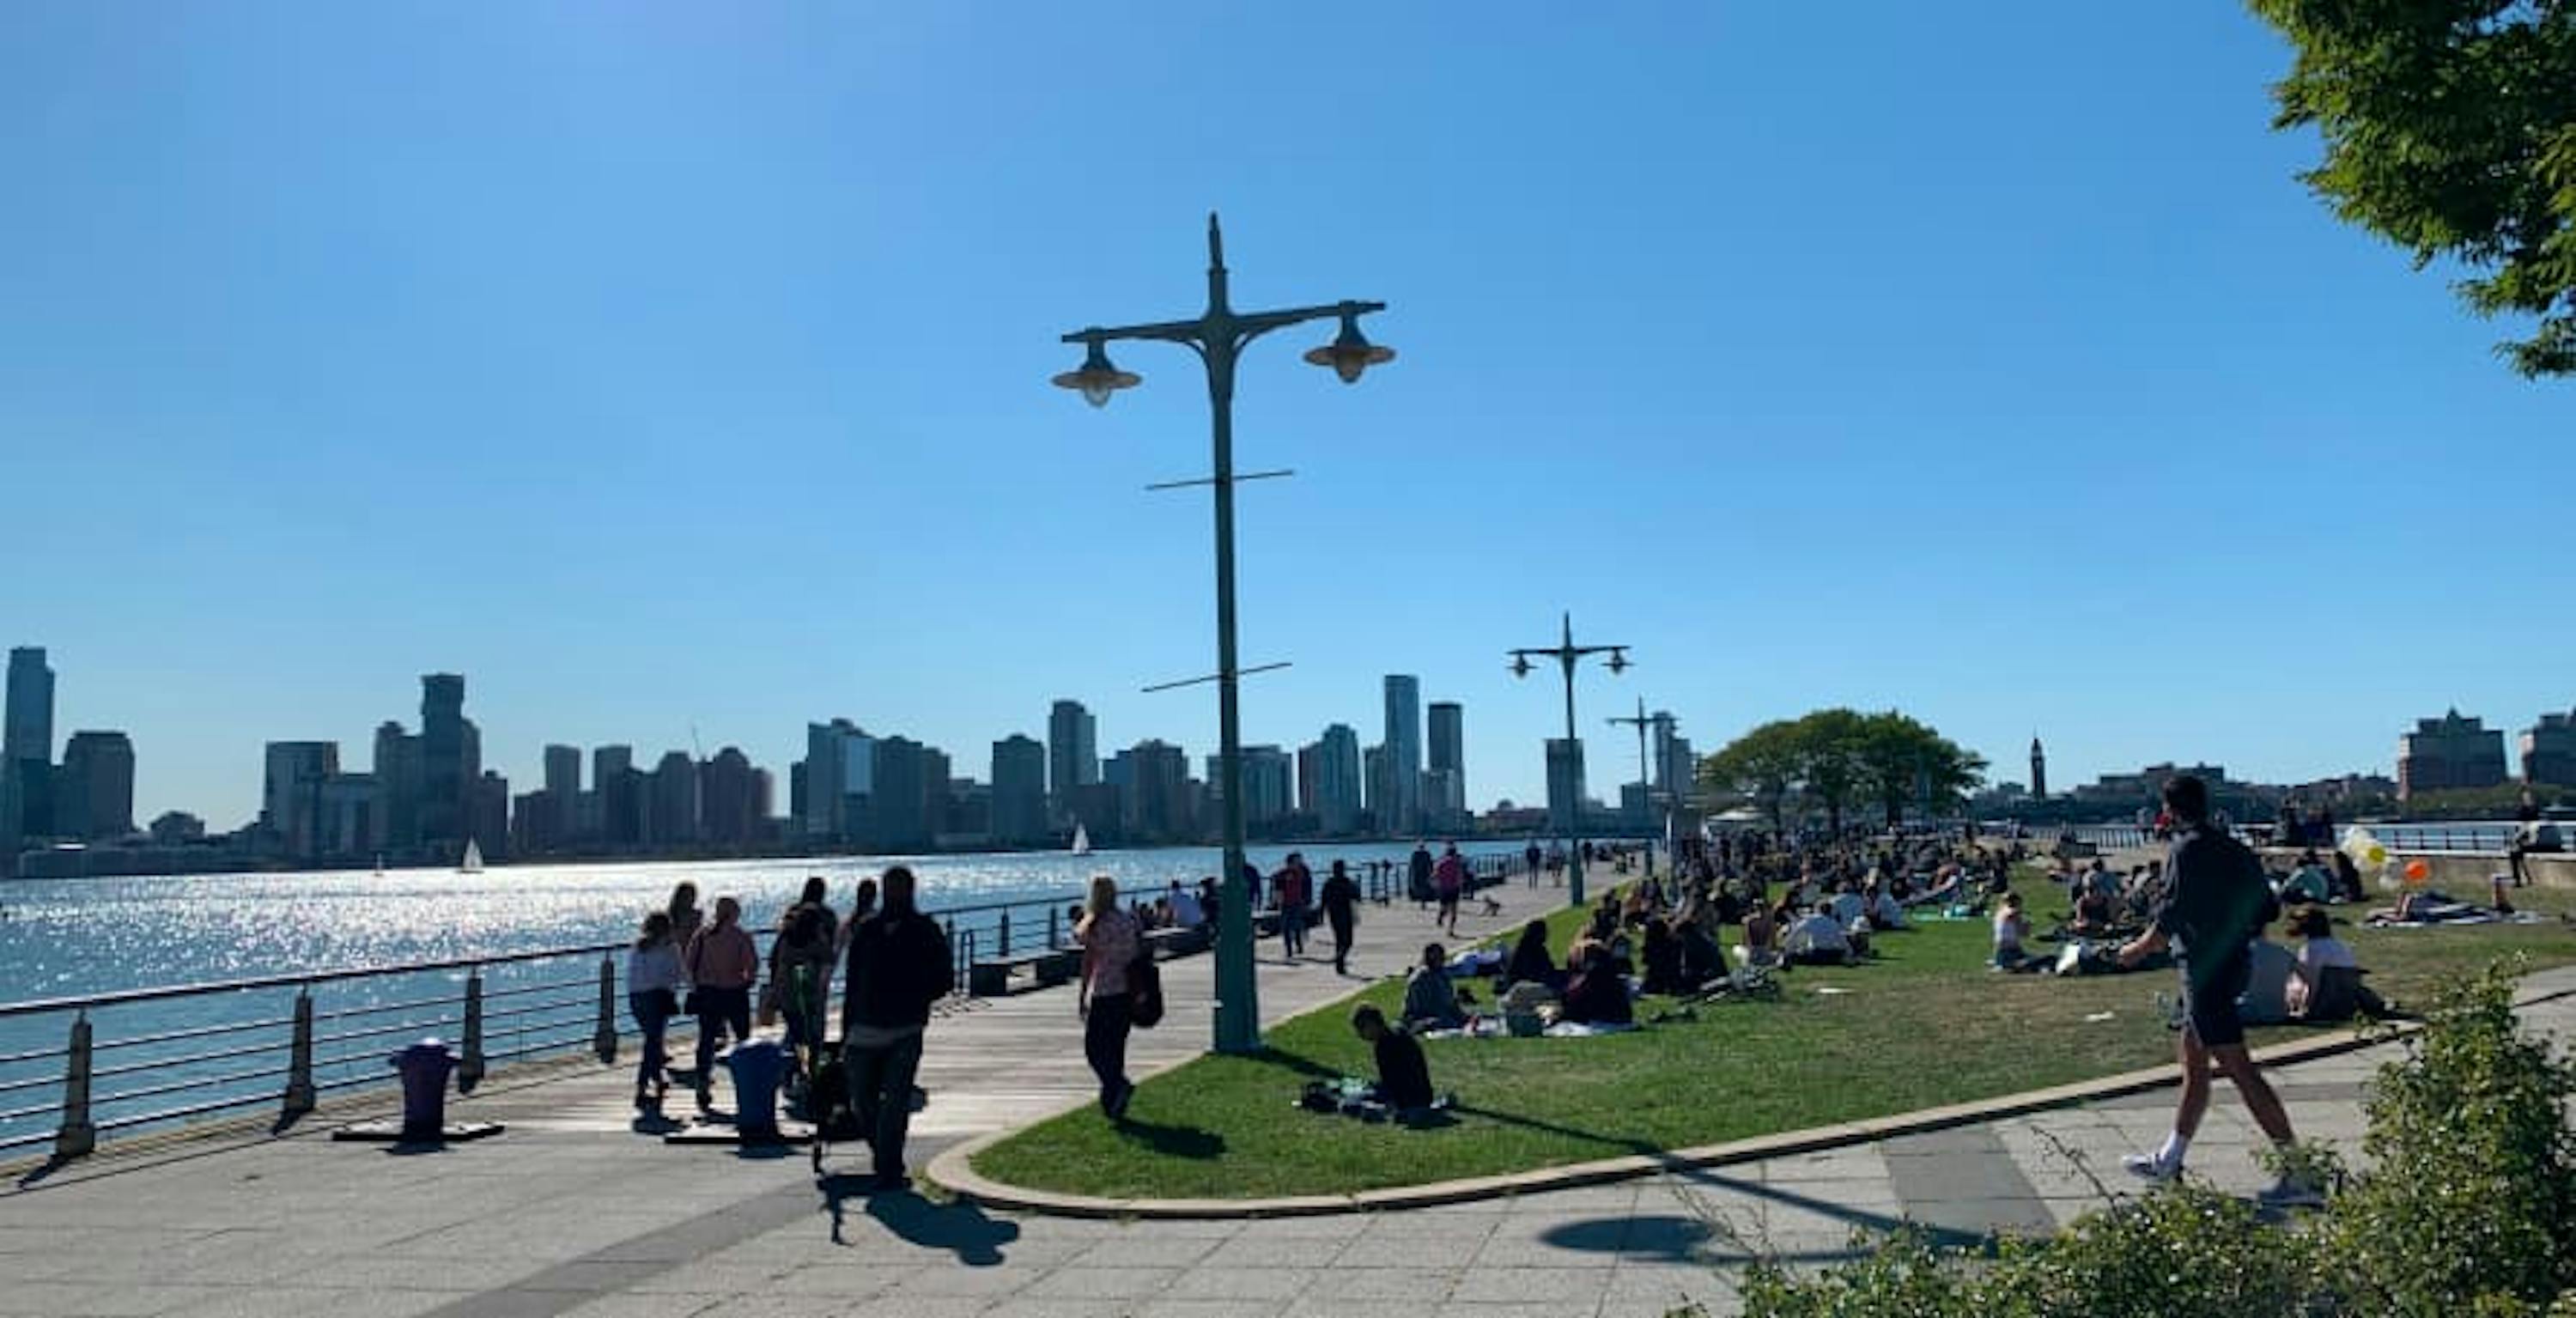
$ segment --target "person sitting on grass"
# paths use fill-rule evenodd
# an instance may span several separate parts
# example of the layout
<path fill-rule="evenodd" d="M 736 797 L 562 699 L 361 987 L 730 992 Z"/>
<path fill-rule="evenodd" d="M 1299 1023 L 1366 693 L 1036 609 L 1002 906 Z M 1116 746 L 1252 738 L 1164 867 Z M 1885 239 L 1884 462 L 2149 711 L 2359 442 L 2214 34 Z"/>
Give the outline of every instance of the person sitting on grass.
<path fill-rule="evenodd" d="M 1903 906 L 1888 886 L 1873 883 L 1864 895 L 1868 921 L 1877 929 L 1900 929 L 1906 926 Z"/>
<path fill-rule="evenodd" d="M 1362 1004 L 1352 1012 L 1352 1026 L 1358 1037 L 1372 1045 L 1378 1080 L 1371 1097 L 1405 1116 L 1431 1108 L 1435 1100 L 1425 1054 L 1419 1042 L 1404 1031 L 1391 1028 L 1382 1011 L 1374 1005 Z"/>
<path fill-rule="evenodd" d="M 1562 988 L 1565 976 L 1554 962 L 1549 949 L 1546 921 L 1533 919 L 1524 926 L 1507 961 L 1503 981 L 1506 986 L 1519 983 L 1538 983 L 1554 991 Z"/>
<path fill-rule="evenodd" d="M 2309 849 L 2302 854 L 2297 868 L 2278 886 L 2277 893 L 2280 901 L 2285 904 L 2320 903 L 2332 900 L 2333 878 L 2315 850 Z"/>
<path fill-rule="evenodd" d="M 1461 1029 L 1466 1023 L 1466 1017 L 1447 973 L 1445 948 L 1437 942 L 1426 945 L 1420 963 L 1408 975 L 1402 1006 L 1402 1018 L 1408 1030 Z"/>
<path fill-rule="evenodd" d="M 1993 919 L 1993 945 L 1992 964 L 1995 969 L 2009 973 L 2025 973 L 2039 970 L 2048 964 L 2047 958 L 2027 952 L 2023 944 L 2029 933 L 2029 922 L 2024 910 L 2022 899 L 2018 893 L 2007 893 Z"/>
<path fill-rule="evenodd" d="M 2340 1023 L 2358 1012 L 2380 1021 L 2407 1019 L 2361 981 L 2363 972 L 2349 946 L 2333 936 L 2330 917 L 2324 909 L 2311 906 L 2292 915 L 2288 931 L 2303 940 L 2293 965 L 2293 977 L 2286 988 L 2290 1017 L 2313 1024 Z"/>
<path fill-rule="evenodd" d="M 1828 909 L 1810 910 L 1788 925 L 1781 944 L 1783 958 L 1791 965 L 1848 965 L 1854 958 L 1854 948 L 1845 928 Z"/>
<path fill-rule="evenodd" d="M 2112 898 L 2099 890 L 2088 887 L 2076 900 L 2071 918 L 2066 927 L 2066 932 L 2072 935 L 2097 938 L 2110 936 L 2116 928 L 2115 909 Z"/>
<path fill-rule="evenodd" d="M 1695 986 L 1695 981 L 1688 981 L 1685 974 L 1682 942 L 1674 933 L 1670 923 L 1663 918 L 1651 918 L 1645 922 L 1641 949 L 1644 966 L 1643 992 L 1672 997 L 1686 993 Z"/>
<path fill-rule="evenodd" d="M 2266 936 L 2269 924 L 2278 916 L 2278 904 L 2267 900 L 2250 939 L 2248 950 L 2250 969 L 2243 992 L 2239 996 L 2237 1007 L 2239 1018 L 2247 1024 L 2278 1024 L 2291 1018 L 2289 986 L 2294 978 L 2296 961 L 2289 950 Z"/>
<path fill-rule="evenodd" d="M 1633 1009 L 1627 986 L 1617 971 L 1609 949 L 1599 944 L 1585 946 L 1580 967 L 1568 983 L 1564 996 L 1560 1019 L 1577 1024 L 1605 1025 L 1634 1023 Z"/>
<path fill-rule="evenodd" d="M 1749 968 L 1767 967 L 1779 963 L 1776 942 L 1778 926 L 1772 914 L 1757 902 L 1749 907 L 1743 921 L 1745 940 L 1742 946 L 1742 956 Z"/>
<path fill-rule="evenodd" d="M 1826 908 L 1837 922 L 1848 928 L 1856 921 L 1863 919 L 1869 912 L 1868 904 L 1850 883 L 1844 882 L 1826 904 Z"/>

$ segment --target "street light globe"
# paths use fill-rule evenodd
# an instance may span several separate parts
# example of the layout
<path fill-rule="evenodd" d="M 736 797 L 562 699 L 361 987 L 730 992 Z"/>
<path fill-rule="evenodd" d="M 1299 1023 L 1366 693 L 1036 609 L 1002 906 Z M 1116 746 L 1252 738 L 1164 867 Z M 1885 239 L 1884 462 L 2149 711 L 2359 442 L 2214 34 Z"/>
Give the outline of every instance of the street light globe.
<path fill-rule="evenodd" d="M 1342 321 L 1342 328 L 1333 343 L 1313 349 L 1304 354 L 1304 360 L 1311 364 L 1331 368 L 1344 383 L 1357 383 L 1369 366 L 1383 364 L 1394 359 L 1395 351 L 1391 348 L 1371 344 L 1359 331 L 1355 317 L 1345 315 Z"/>
<path fill-rule="evenodd" d="M 1093 408 L 1105 407 L 1116 391 L 1133 387 L 1141 383 L 1141 377 L 1135 373 L 1119 370 L 1107 358 L 1102 344 L 1096 340 L 1090 342 L 1085 361 L 1080 369 L 1051 377 L 1054 386 L 1076 390 Z"/>

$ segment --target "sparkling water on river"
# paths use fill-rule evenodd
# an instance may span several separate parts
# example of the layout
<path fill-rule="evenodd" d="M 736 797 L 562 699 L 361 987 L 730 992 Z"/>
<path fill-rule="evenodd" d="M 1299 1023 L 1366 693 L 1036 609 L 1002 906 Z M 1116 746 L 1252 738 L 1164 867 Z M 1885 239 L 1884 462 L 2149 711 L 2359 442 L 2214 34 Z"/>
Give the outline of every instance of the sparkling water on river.
<path fill-rule="evenodd" d="M 1216 848 L 1175 848 L 1074 855 L 1062 852 L 675 863 L 505 866 L 472 875 L 434 869 L 0 882 L 0 1004 L 275 975 L 470 958 L 619 943 L 684 879 L 698 883 L 703 906 L 728 893 L 742 898 L 748 927 L 765 931 L 810 874 L 828 879 L 834 905 L 846 911 L 855 882 L 901 862 L 918 874 L 925 910 L 1034 899 L 1073 902 L 1093 873 L 1110 873 L 1127 891 L 1158 891 L 1174 878 L 1190 884 L 1219 868 Z M 102 1097 L 169 1082 L 283 1068 L 285 1028 L 264 1025 L 292 1014 L 293 990 L 256 990 L 114 1006 L 92 1013 L 100 1068 L 132 1067 L 97 1083 Z M 318 1081 L 357 1083 L 383 1076 L 386 1050 L 426 1031 L 454 1037 L 465 970 L 360 979 L 316 987 Z M 557 1051 L 580 1045 L 596 1016 L 597 956 L 493 967 L 482 977 L 491 1011 L 487 1050 Z M 41 1105 L 58 1102 L 69 1013 L 0 1016 L 0 1150 L 52 1130 L 56 1117 Z M 102 1121 L 140 1118 L 213 1097 L 279 1093 L 283 1078 L 259 1074 L 228 1085 L 101 1104 Z M 1319 874 L 1332 861 L 1404 860 L 1412 848 L 1401 844 L 1299 845 Z M 419 1003 L 417 1010 L 334 1020 L 329 1013 L 388 1003 Z M 546 987 L 515 1000 L 566 1006 L 506 1018 L 511 989 Z M 253 1028 L 142 1044 L 115 1042 L 230 1025 Z M 1292 847 L 1252 847 L 1252 863 L 1272 872 Z M 1518 853 L 1520 842 L 1461 844 L 1469 855 Z M 1025 924 L 1013 944 L 1031 940 Z"/>

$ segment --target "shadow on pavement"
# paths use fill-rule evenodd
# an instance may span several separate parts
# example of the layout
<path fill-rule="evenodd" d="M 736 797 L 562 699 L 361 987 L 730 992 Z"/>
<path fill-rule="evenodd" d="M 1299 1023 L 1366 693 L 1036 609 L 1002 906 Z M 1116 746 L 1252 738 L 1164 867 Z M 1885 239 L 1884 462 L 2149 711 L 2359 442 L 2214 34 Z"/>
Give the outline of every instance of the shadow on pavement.
<path fill-rule="evenodd" d="M 1541 1239 L 1554 1247 L 1588 1252 L 1619 1253 L 1673 1262 L 1695 1261 L 1702 1245 L 1716 1233 L 1708 1223 L 1694 1218 L 1668 1214 L 1586 1219 L 1562 1224 L 1547 1231 Z"/>
<path fill-rule="evenodd" d="M 875 1196 L 868 1201 L 867 1213 L 901 1239 L 921 1247 L 949 1250 L 961 1264 L 972 1267 L 994 1267 L 1004 1261 L 1001 1247 L 1017 1239 L 1021 1232 L 1018 1224 L 989 1217 L 979 1208 L 967 1203 L 934 1204 L 915 1193 L 903 1192 Z"/>

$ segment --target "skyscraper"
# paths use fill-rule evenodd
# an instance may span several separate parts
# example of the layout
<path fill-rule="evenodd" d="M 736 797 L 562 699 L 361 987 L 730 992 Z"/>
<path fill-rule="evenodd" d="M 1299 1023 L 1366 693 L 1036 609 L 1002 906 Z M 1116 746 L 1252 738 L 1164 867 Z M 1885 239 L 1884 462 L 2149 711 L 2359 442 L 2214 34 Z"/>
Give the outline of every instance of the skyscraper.
<path fill-rule="evenodd" d="M 1546 770 L 1550 827 L 1555 832 L 1567 834 L 1580 831 L 1584 801 L 1584 772 L 1582 742 L 1578 739 L 1549 738 L 1546 742 Z"/>
<path fill-rule="evenodd" d="M 1050 796 L 1059 815 L 1069 812 L 1074 789 L 1100 781 L 1100 765 L 1096 741 L 1096 719 L 1078 702 L 1063 698 L 1052 703 L 1049 720 L 1047 746 Z"/>
<path fill-rule="evenodd" d="M 1241 777 L 1244 795 L 1244 816 L 1247 827 L 1270 825 L 1286 817 L 1291 809 L 1290 788 L 1291 758 L 1280 746 L 1266 744 L 1242 747 Z M 1218 775 L 1211 773 L 1210 782 L 1218 782 Z"/>
<path fill-rule="evenodd" d="M 1318 825 L 1327 835 L 1346 835 L 1355 831 L 1364 806 L 1361 748 L 1356 732 L 1347 725 L 1336 723 L 1325 728 L 1316 746 L 1318 752 L 1314 798 L 1306 807 L 1317 816 Z"/>
<path fill-rule="evenodd" d="M 693 845 L 699 840 L 699 780 L 697 763 L 686 753 L 675 749 L 665 753 L 649 776 L 646 789 L 644 840 L 649 844 L 662 847 Z"/>
<path fill-rule="evenodd" d="M 851 796 L 864 798 L 863 817 L 856 832 L 870 851 L 885 852 L 919 850 L 930 842 L 935 823 L 925 811 L 932 797 L 925 746 L 904 736 L 892 736 L 873 740 L 873 791 Z"/>
<path fill-rule="evenodd" d="M 1391 809 L 1380 811 L 1380 827 L 1396 834 L 1411 834 L 1421 831 L 1420 785 L 1423 766 L 1419 678 L 1408 675 L 1389 675 L 1384 678 L 1384 744 L 1387 749 Z"/>
<path fill-rule="evenodd" d="M 997 843 L 1018 844 L 1043 840 L 1047 835 L 1047 804 L 1048 744 L 1016 734 L 992 743 L 990 767 L 990 834 Z"/>
<path fill-rule="evenodd" d="M 1466 792 L 1463 765 L 1463 709 L 1459 703 L 1444 701 L 1427 705 L 1428 745 L 1427 793 L 1424 805 L 1443 827 L 1454 827 L 1466 810 Z"/>
<path fill-rule="evenodd" d="M 373 778 L 376 789 L 374 844 L 387 849 L 401 850 L 416 846 L 420 839 L 420 809 L 423 792 L 423 761 L 420 737 L 408 734 L 399 722 L 387 721 L 376 729 L 373 748 Z"/>
<path fill-rule="evenodd" d="M 619 744 L 594 748 L 592 755 L 593 794 L 597 801 L 598 840 L 611 847 L 634 846 L 643 836 L 643 775 L 634 768 L 632 746 Z"/>
<path fill-rule="evenodd" d="M 1396 832 L 1390 822 L 1396 807 L 1393 784 L 1392 760 L 1387 747 L 1382 743 L 1366 747 L 1362 754 L 1365 790 L 1364 805 L 1377 836 L 1393 836 Z"/>
<path fill-rule="evenodd" d="M 726 847 L 742 847 L 758 841 L 766 808 L 762 800 L 758 773 L 742 751 L 729 745 L 699 767 L 700 835 L 705 842 Z"/>
<path fill-rule="evenodd" d="M 1122 822 L 1129 841 L 1141 842 L 1185 840 L 1195 835 L 1195 817 L 1192 805 L 1186 756 L 1180 747 L 1150 738 L 1118 754 L 1108 777 L 1121 788 Z"/>
<path fill-rule="evenodd" d="M 581 790 L 581 752 L 577 747 L 550 743 L 543 749 L 543 790 L 555 794 L 557 799 L 568 803 L 578 796 Z"/>
<path fill-rule="evenodd" d="M 267 743 L 264 756 L 263 808 L 260 820 L 287 857 L 310 860 L 323 852 L 322 795 L 325 782 L 338 773 L 338 745 L 330 741 L 286 741 Z"/>
<path fill-rule="evenodd" d="M 836 718 L 827 723 L 809 723 L 805 762 L 805 811 L 799 825 L 804 836 L 820 841 L 860 841 L 852 803 L 873 794 L 876 762 L 875 741 L 845 718 Z"/>
<path fill-rule="evenodd" d="M 118 731 L 76 731 L 66 745 L 60 773 L 56 777 L 54 799 L 57 833 L 81 841 L 118 837 L 134 832 L 132 809 L 135 762 L 134 751 L 126 734 Z"/>
<path fill-rule="evenodd" d="M 420 842 L 438 850 L 460 849 L 469 834 L 469 814 L 479 776 L 479 739 L 462 713 L 466 682 L 460 674 L 425 674 L 422 679 L 422 793 L 419 816 Z"/>
<path fill-rule="evenodd" d="M 0 716 L 0 846 L 11 850 L 22 839 L 51 833 L 51 769 L 55 678 L 42 647 L 17 647 L 10 650 L 6 679 L 5 716 Z"/>

